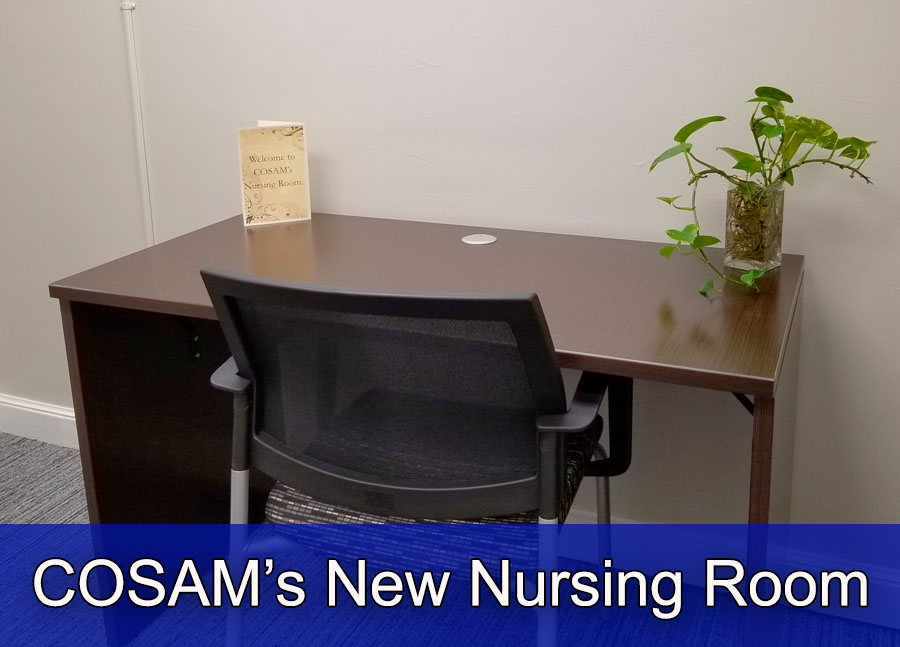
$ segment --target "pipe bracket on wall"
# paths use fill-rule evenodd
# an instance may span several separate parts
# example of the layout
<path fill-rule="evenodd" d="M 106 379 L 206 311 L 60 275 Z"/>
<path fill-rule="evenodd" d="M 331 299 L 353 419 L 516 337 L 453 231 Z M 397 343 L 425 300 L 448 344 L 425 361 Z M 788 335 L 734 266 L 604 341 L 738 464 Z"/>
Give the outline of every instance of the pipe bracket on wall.
<path fill-rule="evenodd" d="M 137 156 L 145 246 L 155 245 L 156 240 L 154 223 L 152 213 L 143 110 L 134 25 L 134 14 L 136 7 L 136 1 L 123 1 L 119 6 L 122 13 L 130 87 L 132 102 L 134 136 Z"/>

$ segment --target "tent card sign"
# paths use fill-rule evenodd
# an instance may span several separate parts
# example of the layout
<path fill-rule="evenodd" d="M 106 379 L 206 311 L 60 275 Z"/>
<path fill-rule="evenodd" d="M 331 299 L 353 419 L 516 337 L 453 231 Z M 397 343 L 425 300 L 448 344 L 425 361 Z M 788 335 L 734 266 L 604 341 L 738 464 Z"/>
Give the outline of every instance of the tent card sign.
<path fill-rule="evenodd" d="M 275 223 L 309 220 L 311 215 L 305 130 L 303 124 L 280 122 L 260 122 L 259 127 L 240 129 L 239 134 L 243 198 L 243 213 L 245 227 Z"/>

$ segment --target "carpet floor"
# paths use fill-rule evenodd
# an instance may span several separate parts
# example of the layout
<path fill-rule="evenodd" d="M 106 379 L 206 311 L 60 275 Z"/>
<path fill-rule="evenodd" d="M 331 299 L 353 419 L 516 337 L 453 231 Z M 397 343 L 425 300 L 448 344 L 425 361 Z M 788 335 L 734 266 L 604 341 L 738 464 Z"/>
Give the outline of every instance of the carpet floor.
<path fill-rule="evenodd" d="M 86 500 L 83 485 L 80 457 L 78 451 L 0 432 L 0 523 L 30 524 L 35 523 L 88 523 Z"/>

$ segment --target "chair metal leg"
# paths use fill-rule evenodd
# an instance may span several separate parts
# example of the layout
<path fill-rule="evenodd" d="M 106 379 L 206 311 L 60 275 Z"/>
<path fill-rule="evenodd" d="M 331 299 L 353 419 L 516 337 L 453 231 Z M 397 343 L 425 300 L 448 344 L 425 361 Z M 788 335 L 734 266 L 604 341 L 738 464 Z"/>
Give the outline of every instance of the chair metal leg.
<path fill-rule="evenodd" d="M 596 483 L 596 498 L 597 520 L 597 524 L 610 524 L 610 505 L 609 478 L 605 476 L 601 477 L 595 477 Z M 594 460 L 603 460 L 608 457 L 604 449 L 599 445 L 595 448 L 594 455 Z"/>
<path fill-rule="evenodd" d="M 608 477 L 596 477 L 597 516 L 597 523 L 607 525 L 611 524 L 610 498 L 609 487 L 609 481 Z"/>
<path fill-rule="evenodd" d="M 249 517 L 249 469 L 243 470 L 232 470 L 231 475 L 230 521 L 232 525 L 229 537 L 229 557 L 230 567 L 237 571 L 242 570 L 247 540 L 247 525 Z M 226 620 L 226 647 L 238 647 L 242 644 L 243 624 L 243 609 L 239 607 L 229 607 Z"/>
<path fill-rule="evenodd" d="M 612 548 L 610 520 L 609 477 L 596 477 L 597 534 L 598 544 L 598 564 L 602 566 L 605 560 L 612 558 Z M 603 607 L 600 611 L 600 618 L 605 621 L 612 620 L 611 609 Z M 607 453 L 598 445 L 594 454 L 595 458 L 604 459 Z"/>
<path fill-rule="evenodd" d="M 230 524 L 244 524 L 248 523 L 249 515 L 249 483 L 250 473 L 249 469 L 239 471 L 232 469 L 231 474 L 230 501 Z"/>
<path fill-rule="evenodd" d="M 247 526 L 243 524 L 232 524 L 229 539 L 229 568 L 236 572 L 242 571 L 245 545 L 247 540 Z M 242 643 L 243 631 L 244 609 L 240 607 L 228 606 L 226 614 L 226 647 L 240 647 Z"/>

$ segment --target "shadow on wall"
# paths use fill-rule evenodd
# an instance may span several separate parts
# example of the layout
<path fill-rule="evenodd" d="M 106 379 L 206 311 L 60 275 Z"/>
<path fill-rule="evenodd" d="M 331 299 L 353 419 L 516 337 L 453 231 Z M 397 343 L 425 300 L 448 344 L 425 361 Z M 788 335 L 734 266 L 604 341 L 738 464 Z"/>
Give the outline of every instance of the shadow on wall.
<path fill-rule="evenodd" d="M 633 459 L 629 472 L 611 480 L 611 509 L 614 522 L 665 523 L 746 523 L 749 492 L 749 472 L 752 419 L 730 393 L 635 380 L 634 393 L 634 432 Z M 582 487 L 574 505 L 578 515 L 589 521 L 595 510 L 594 487 Z M 740 466 L 745 472 L 735 473 L 736 466 Z M 608 421 L 605 403 L 603 414 Z"/>

